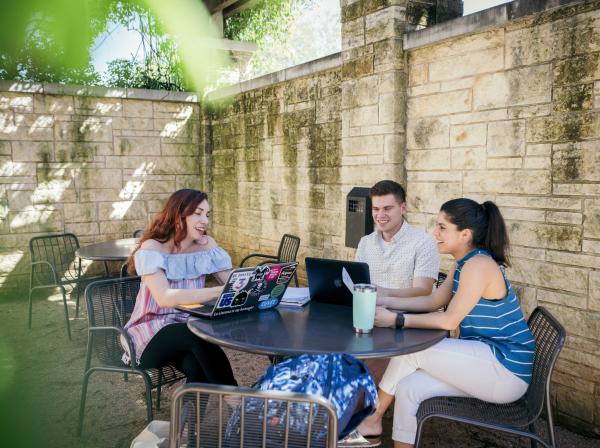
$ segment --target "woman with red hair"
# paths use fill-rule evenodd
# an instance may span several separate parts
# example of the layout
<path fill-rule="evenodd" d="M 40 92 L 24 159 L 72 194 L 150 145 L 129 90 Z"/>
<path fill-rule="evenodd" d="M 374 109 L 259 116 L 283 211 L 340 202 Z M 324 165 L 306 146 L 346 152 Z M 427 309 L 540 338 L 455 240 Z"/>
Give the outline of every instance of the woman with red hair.
<path fill-rule="evenodd" d="M 156 368 L 171 364 L 185 374 L 188 382 L 201 382 L 236 385 L 232 370 L 227 357 L 221 348 L 200 339 L 189 330 L 186 323 L 188 315 L 174 309 L 176 305 L 204 303 L 219 296 L 223 286 L 205 287 L 205 276 L 212 273 L 222 284 L 226 280 L 232 267 L 230 256 L 207 233 L 210 210 L 207 194 L 197 190 L 183 189 L 172 193 L 163 209 L 154 219 L 143 234 L 128 260 L 129 272 L 141 275 L 141 284 L 133 313 L 125 328 L 133 343 L 135 354 L 124 353 L 124 363 L 135 362 L 142 368 Z"/>

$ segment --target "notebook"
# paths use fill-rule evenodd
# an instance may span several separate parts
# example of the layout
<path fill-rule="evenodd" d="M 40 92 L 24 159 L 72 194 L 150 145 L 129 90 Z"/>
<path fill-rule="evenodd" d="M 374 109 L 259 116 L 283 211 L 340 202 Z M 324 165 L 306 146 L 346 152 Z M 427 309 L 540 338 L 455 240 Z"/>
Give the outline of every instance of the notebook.
<path fill-rule="evenodd" d="M 298 264 L 297 262 L 285 263 L 235 269 L 230 274 L 221 294 L 217 299 L 203 304 L 185 305 L 175 306 L 176 309 L 194 316 L 206 318 L 215 318 L 240 313 L 273 308 L 279 304 L 289 283 L 295 272 Z"/>

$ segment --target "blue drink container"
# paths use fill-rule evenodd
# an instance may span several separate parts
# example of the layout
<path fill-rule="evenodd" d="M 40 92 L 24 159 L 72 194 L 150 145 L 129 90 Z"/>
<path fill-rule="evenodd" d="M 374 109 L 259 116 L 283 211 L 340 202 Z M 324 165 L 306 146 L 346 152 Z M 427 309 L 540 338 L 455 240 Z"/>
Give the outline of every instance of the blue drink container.
<path fill-rule="evenodd" d="M 370 284 L 355 284 L 353 294 L 353 325 L 356 333 L 371 333 L 373 328 L 376 305 L 377 286 Z"/>

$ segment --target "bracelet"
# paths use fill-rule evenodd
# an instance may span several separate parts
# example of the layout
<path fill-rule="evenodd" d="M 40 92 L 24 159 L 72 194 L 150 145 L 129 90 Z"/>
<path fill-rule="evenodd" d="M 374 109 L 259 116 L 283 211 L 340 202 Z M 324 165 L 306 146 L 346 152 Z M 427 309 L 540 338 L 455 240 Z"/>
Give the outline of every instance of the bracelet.
<path fill-rule="evenodd" d="M 397 313 L 395 321 L 395 327 L 398 329 L 400 329 L 404 327 L 405 321 L 405 317 L 404 313 L 400 312 L 401 313 Z"/>

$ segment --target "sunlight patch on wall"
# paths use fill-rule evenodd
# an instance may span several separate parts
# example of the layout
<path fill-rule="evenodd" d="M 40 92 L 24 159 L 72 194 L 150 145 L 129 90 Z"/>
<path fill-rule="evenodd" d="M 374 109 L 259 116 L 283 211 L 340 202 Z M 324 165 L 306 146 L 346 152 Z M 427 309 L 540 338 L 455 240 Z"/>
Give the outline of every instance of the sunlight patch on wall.
<path fill-rule="evenodd" d="M 113 210 L 110 216 L 111 219 L 122 219 L 142 189 L 145 183 L 145 178 L 153 172 L 156 166 L 154 162 L 144 162 L 133 173 L 133 178 L 139 178 L 139 180 L 131 180 L 127 182 L 122 190 L 119 192 L 119 197 L 123 200 L 112 204 Z"/>
<path fill-rule="evenodd" d="M 174 121 L 167 122 L 160 133 L 160 136 L 164 138 L 172 138 L 176 137 L 180 135 L 182 130 L 185 126 L 193 113 L 193 106 L 183 106 L 174 116 Z"/>
<path fill-rule="evenodd" d="M 29 131 L 30 134 L 42 128 L 46 128 L 50 127 L 54 125 L 54 117 L 49 115 L 42 115 L 38 117 L 37 118 L 31 126 L 30 130 Z"/>
<path fill-rule="evenodd" d="M 11 252 L 5 252 L 0 255 L 0 274 L 2 275 L 0 278 L 0 288 L 7 279 L 6 275 L 10 274 L 16 267 L 23 257 L 25 252 L 20 250 L 16 250 Z"/>

